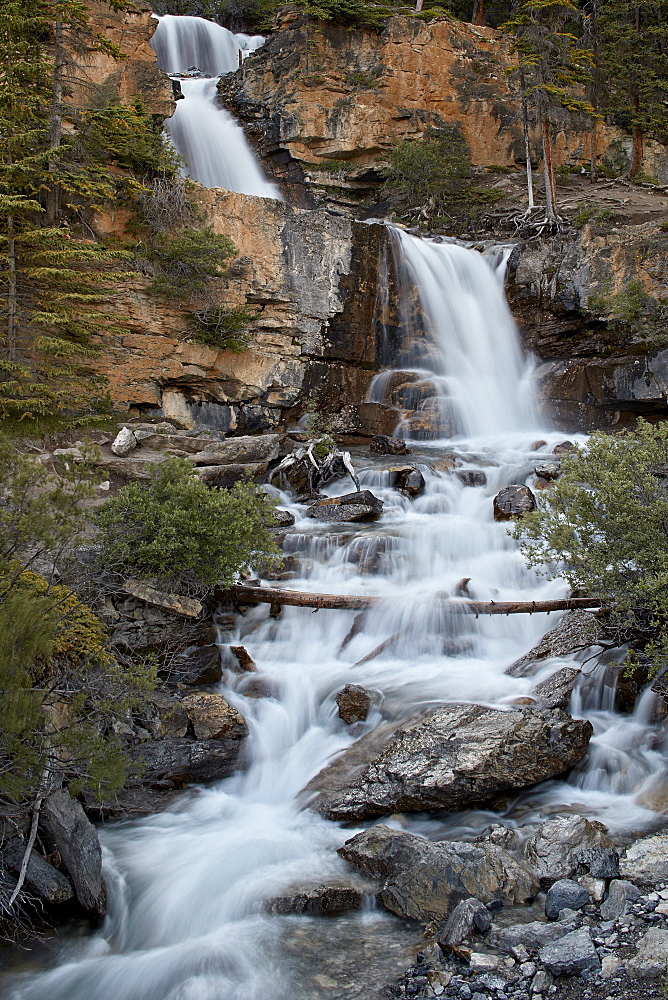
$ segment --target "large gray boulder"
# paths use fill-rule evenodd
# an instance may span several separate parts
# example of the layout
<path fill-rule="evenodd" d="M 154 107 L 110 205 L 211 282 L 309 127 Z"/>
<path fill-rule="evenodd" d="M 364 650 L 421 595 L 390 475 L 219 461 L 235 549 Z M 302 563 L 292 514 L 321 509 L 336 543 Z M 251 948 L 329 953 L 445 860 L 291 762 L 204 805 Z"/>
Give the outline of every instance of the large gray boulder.
<path fill-rule="evenodd" d="M 106 890 L 102 875 L 102 859 L 100 843 L 95 828 L 87 817 L 81 804 L 71 796 L 66 789 L 60 789 L 47 797 L 42 806 L 40 816 L 40 827 L 44 841 L 59 854 L 64 868 L 72 883 L 78 901 L 83 908 L 99 916 L 104 915 L 106 908 Z"/>
<path fill-rule="evenodd" d="M 247 730 L 245 725 L 231 732 L 222 740 L 193 740 L 182 738 L 167 738 L 148 741 L 128 749 L 128 756 L 140 767 L 140 777 L 130 782 L 145 785 L 157 784 L 163 788 L 167 782 L 174 788 L 193 783 L 206 783 L 219 780 L 232 774 L 238 765 L 242 742 Z"/>
<path fill-rule="evenodd" d="M 266 463 L 277 458 L 279 454 L 280 444 L 279 434 L 269 434 L 240 436 L 227 438 L 221 441 L 212 441 L 203 449 L 189 458 L 194 464 L 204 466 L 213 466 L 233 464 Z"/>
<path fill-rule="evenodd" d="M 316 776 L 303 791 L 313 810 L 332 820 L 357 820 L 397 811 L 456 810 L 506 792 L 524 788 L 570 769 L 584 756 L 593 729 L 588 721 L 573 719 L 559 711 L 514 710 L 502 711 L 472 704 L 450 704 L 403 725 L 382 725 L 362 738 Z"/>
<path fill-rule="evenodd" d="M 600 970 L 600 961 L 595 948 L 588 928 L 582 928 L 568 934 L 554 942 L 546 945 L 539 951 L 539 959 L 552 975 L 571 975 L 580 974 L 584 972 Z"/>
<path fill-rule="evenodd" d="M 45 860 L 33 848 L 31 852 L 26 875 L 26 886 L 34 895 L 48 903 L 55 904 L 71 900 L 74 894 L 72 886 L 66 876 Z M 0 868 L 6 868 L 18 875 L 20 871 L 26 847 L 25 842 L 16 837 L 4 842 L 0 854 Z"/>
<path fill-rule="evenodd" d="M 537 645 L 510 666 L 505 673 L 517 677 L 531 676 L 539 671 L 542 660 L 552 657 L 566 656 L 578 650 L 585 649 L 596 641 L 602 630 L 601 624 L 594 613 L 580 608 L 565 615 L 555 628 L 546 633 Z"/>
<path fill-rule="evenodd" d="M 351 838 L 337 853 L 369 876 L 384 881 L 376 898 L 388 909 L 400 915 L 423 921 L 443 920 L 453 907 L 462 900 L 474 897 L 483 903 L 498 899 L 508 902 L 523 903 L 535 895 L 539 887 L 531 871 L 502 848 L 492 844 L 473 844 L 462 842 L 445 842 L 433 843 L 414 835 L 393 830 L 384 825 L 378 825 Z"/>
<path fill-rule="evenodd" d="M 493 510 L 495 521 L 505 521 L 520 518 L 525 514 L 534 510 L 536 506 L 535 496 L 528 486 L 516 484 L 504 488 L 495 496 Z"/>
<path fill-rule="evenodd" d="M 622 878 L 646 887 L 651 887 L 668 881 L 668 835 L 660 834 L 638 840 L 627 849 L 620 862 L 620 873 Z"/>
<path fill-rule="evenodd" d="M 306 513 L 309 517 L 320 520 L 340 522 L 373 520 L 378 518 L 382 512 L 383 506 L 383 501 L 375 496 L 368 490 L 364 490 L 336 497 L 327 497 L 317 501 L 307 509 Z"/>
<path fill-rule="evenodd" d="M 660 976 L 665 976 L 668 965 L 668 929 L 653 927 L 639 940 L 635 956 L 627 962 L 627 969 L 630 975 L 642 978 L 656 978 Z"/>
<path fill-rule="evenodd" d="M 568 879 L 582 867 L 595 877 L 611 877 L 618 873 L 614 869 L 616 854 L 613 843 L 603 825 L 580 816 L 567 816 L 544 822 L 526 843 L 524 849 L 524 858 L 546 886 L 562 879 Z M 598 874 L 602 871 L 609 871 L 610 875 Z"/>

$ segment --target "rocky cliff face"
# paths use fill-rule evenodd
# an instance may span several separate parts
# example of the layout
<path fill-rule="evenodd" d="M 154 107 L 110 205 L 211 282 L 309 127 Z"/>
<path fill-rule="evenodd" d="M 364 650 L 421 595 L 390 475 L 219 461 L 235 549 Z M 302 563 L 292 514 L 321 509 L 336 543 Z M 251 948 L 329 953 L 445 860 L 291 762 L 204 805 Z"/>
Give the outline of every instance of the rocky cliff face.
<path fill-rule="evenodd" d="M 378 362 L 377 335 L 373 318 L 379 256 L 385 237 L 384 227 L 357 223 L 326 211 L 304 211 L 277 201 L 257 198 L 215 189 L 198 189 L 195 197 L 199 211 L 216 232 L 230 236 L 238 252 L 223 278 L 216 280 L 216 300 L 227 309 L 249 307 L 258 313 L 251 325 L 251 346 L 240 354 L 189 343 L 187 311 L 150 292 L 150 280 L 140 275 L 121 288 L 119 305 L 128 333 L 110 338 L 96 366 L 107 378 L 116 407 L 156 408 L 187 425 L 204 422 L 224 429 L 253 431 L 279 425 L 295 405 L 317 391 L 317 404 L 362 400 Z M 109 217 L 101 223 L 109 231 L 122 224 L 122 218 Z"/>
<path fill-rule="evenodd" d="M 303 204 L 311 205 L 327 200 L 354 207 L 377 186 L 377 157 L 385 158 L 401 139 L 422 137 L 428 128 L 444 121 L 461 123 L 475 165 L 505 167 L 525 162 L 518 92 L 507 71 L 512 61 L 508 39 L 495 30 L 444 19 L 427 23 L 408 17 L 392 17 L 382 32 L 356 30 L 329 23 L 310 24 L 293 14 L 286 16 L 280 27 L 245 64 L 243 72 L 224 76 L 219 89 L 222 101 L 246 127 L 268 170 Z M 584 161 L 589 154 L 588 137 L 561 132 L 555 143 L 555 163 Z M 601 128 L 600 153 L 607 147 L 611 133 Z M 533 144 L 539 161 L 539 144 L 536 135 Z"/>
<path fill-rule="evenodd" d="M 550 413 L 560 426 L 585 430 L 628 423 L 638 415 L 666 418 L 668 389 L 668 342 L 665 331 L 668 313 L 668 234 L 658 220 L 637 225 L 588 225 L 575 233 L 518 247 L 511 259 L 509 295 L 526 344 L 541 360 L 537 373 Z"/>

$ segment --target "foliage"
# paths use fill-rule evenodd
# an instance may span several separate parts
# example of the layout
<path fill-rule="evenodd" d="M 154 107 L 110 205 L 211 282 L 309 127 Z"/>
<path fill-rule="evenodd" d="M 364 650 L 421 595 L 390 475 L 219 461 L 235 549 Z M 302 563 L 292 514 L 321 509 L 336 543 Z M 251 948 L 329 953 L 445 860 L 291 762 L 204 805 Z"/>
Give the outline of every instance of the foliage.
<path fill-rule="evenodd" d="M 206 487 L 187 460 L 175 459 L 161 463 L 152 473 L 149 483 L 129 483 L 97 511 L 97 519 L 100 535 L 102 563 L 121 572 L 158 580 L 181 590 L 204 591 L 216 584 L 231 585 L 242 568 L 251 562 L 258 569 L 271 563 L 278 552 L 266 530 L 272 523 L 273 504 L 253 483 L 239 482 L 230 490 Z"/>
<path fill-rule="evenodd" d="M 215 233 L 212 226 L 200 229 L 184 228 L 174 233 L 158 232 L 143 249 L 145 256 L 155 267 L 154 291 L 167 297 L 184 299 L 207 288 L 209 279 L 221 276 L 221 267 L 237 251 L 228 236 Z"/>
<path fill-rule="evenodd" d="M 578 204 L 576 210 L 571 217 L 571 221 L 577 226 L 582 226 L 592 223 L 608 221 L 615 217 L 615 212 L 611 209 L 598 206 L 594 204 L 582 202 Z"/>
<path fill-rule="evenodd" d="M 477 217 L 482 205 L 492 203 L 501 196 L 491 189 L 476 186 L 467 146 L 459 123 L 445 123 L 437 129 L 430 129 L 422 140 L 402 140 L 392 153 L 389 165 L 380 170 L 385 179 L 384 194 L 400 198 L 409 208 L 419 208 L 420 214 L 440 217 L 441 224 L 448 226 L 467 225 Z"/>
<path fill-rule="evenodd" d="M 102 106 L 82 109 L 77 116 L 77 141 L 73 151 L 82 159 L 87 158 L 92 162 L 107 166 L 112 164 L 141 177 L 175 177 L 179 164 L 178 154 L 164 141 L 162 131 L 138 96 L 130 106 L 121 105 L 112 94 Z"/>
<path fill-rule="evenodd" d="M 220 307 L 212 306 L 191 313 L 192 332 L 189 339 L 194 342 L 222 349 L 230 349 L 239 354 L 248 346 L 250 339 L 249 325 L 256 317 L 257 313 L 246 307 L 235 309 L 227 309 Z"/>
<path fill-rule="evenodd" d="M 596 431 L 585 446 L 562 458 L 562 474 L 553 486 L 539 497 L 537 510 L 521 518 L 514 531 L 529 562 L 551 577 L 564 576 L 574 588 L 582 589 L 588 596 L 599 598 L 609 610 L 610 626 L 617 642 L 634 641 L 659 666 L 664 665 L 668 649 L 668 425 L 653 426 L 640 420 L 635 430 L 612 436 Z"/>
<path fill-rule="evenodd" d="M 606 321 L 609 327 L 623 335 L 627 339 L 644 340 L 664 345 L 666 341 L 666 324 L 668 320 L 668 298 L 656 298 L 648 294 L 639 280 L 628 280 L 624 288 L 617 292 L 612 292 L 609 285 L 605 286 L 597 293 L 592 294 L 587 298 L 586 309 L 588 313 Z"/>

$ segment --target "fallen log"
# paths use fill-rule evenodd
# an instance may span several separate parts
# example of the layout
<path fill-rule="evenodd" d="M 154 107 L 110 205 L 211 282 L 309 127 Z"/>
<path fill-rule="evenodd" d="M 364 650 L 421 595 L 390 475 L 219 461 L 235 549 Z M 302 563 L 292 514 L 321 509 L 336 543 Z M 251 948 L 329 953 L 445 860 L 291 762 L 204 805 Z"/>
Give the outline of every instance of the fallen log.
<path fill-rule="evenodd" d="M 245 604 L 264 603 L 305 607 L 320 609 L 365 610 L 392 599 L 377 596 L 321 594 L 252 586 L 237 585 L 225 590 L 216 590 L 213 595 L 216 599 Z M 601 608 L 602 601 L 591 598 L 566 598 L 543 601 L 513 602 L 482 602 L 470 600 L 453 600 L 446 594 L 433 594 L 433 599 L 448 603 L 453 611 L 460 611 L 476 615 L 501 615 L 527 613 L 549 613 L 554 611 Z"/>

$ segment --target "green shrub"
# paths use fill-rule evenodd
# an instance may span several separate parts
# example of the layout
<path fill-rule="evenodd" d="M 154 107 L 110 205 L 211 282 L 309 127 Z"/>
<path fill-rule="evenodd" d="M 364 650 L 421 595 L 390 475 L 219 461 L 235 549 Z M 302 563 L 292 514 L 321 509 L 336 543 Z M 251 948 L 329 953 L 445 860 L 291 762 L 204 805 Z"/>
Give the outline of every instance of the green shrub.
<path fill-rule="evenodd" d="M 256 317 L 257 313 L 249 308 L 242 308 L 231 310 L 220 307 L 209 307 L 194 312 L 191 316 L 191 324 L 192 332 L 189 339 L 194 342 L 222 349 L 230 349 L 237 353 L 241 353 L 248 345 L 250 341 L 250 333 L 248 326 Z"/>
<path fill-rule="evenodd" d="M 200 229 L 185 228 L 173 233 L 158 231 L 144 249 L 144 254 L 154 267 L 155 275 L 152 288 L 155 292 L 166 297 L 184 299 L 207 288 L 209 279 L 222 276 L 221 268 L 237 251 L 228 236 L 215 233 L 211 226 Z"/>
<path fill-rule="evenodd" d="M 657 667 L 665 665 L 668 648 L 668 425 L 653 426 L 640 420 L 635 430 L 613 435 L 595 432 L 585 447 L 563 457 L 561 476 L 552 487 L 537 497 L 538 508 L 518 522 L 514 532 L 528 561 L 551 578 L 565 576 L 570 585 L 599 600 L 609 611 L 609 627 L 616 643 L 633 642 Z"/>
<path fill-rule="evenodd" d="M 271 564 L 277 556 L 277 550 L 266 529 L 274 523 L 272 501 L 251 482 L 239 482 L 230 490 L 206 487 L 189 462 L 175 458 L 159 464 L 153 471 L 148 484 L 136 482 L 126 485 L 97 511 L 102 564 L 122 573 L 155 580 L 168 586 L 191 592 L 202 592 L 217 584 L 228 586 L 233 583 L 241 569 L 249 563 L 258 570 Z"/>

